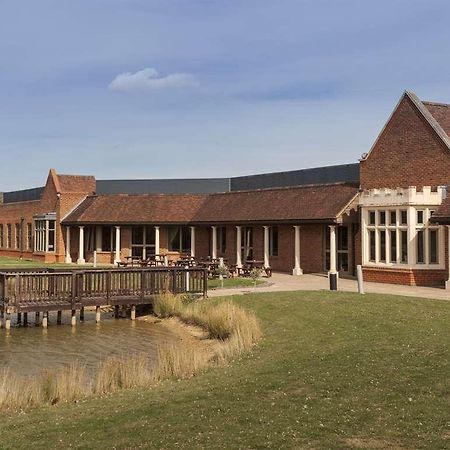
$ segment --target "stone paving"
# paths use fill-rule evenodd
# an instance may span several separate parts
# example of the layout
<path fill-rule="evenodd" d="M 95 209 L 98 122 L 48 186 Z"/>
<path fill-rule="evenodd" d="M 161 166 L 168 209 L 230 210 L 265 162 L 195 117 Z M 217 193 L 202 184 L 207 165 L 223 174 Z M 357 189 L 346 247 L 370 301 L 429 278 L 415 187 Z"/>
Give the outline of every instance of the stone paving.
<path fill-rule="evenodd" d="M 240 295 L 251 292 L 271 292 L 307 290 L 329 290 L 329 282 L 326 274 L 309 274 L 298 276 L 293 276 L 288 274 L 274 273 L 266 285 L 258 286 L 254 288 L 247 287 L 243 288 L 217 289 L 208 291 L 208 295 L 212 297 L 232 295 Z M 424 298 L 450 300 L 450 290 L 436 288 L 408 286 L 381 283 L 365 282 L 364 287 L 365 293 L 376 293 L 400 295 Z M 357 280 L 340 278 L 338 282 L 338 291 L 357 292 Z"/>

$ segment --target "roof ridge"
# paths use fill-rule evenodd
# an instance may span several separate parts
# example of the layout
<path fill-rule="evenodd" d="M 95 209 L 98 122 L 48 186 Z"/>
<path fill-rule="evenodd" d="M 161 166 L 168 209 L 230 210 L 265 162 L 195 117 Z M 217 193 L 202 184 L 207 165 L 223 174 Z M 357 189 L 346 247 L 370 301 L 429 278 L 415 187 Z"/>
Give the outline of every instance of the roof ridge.
<path fill-rule="evenodd" d="M 422 103 L 426 105 L 439 106 L 446 107 L 450 107 L 450 103 L 446 103 L 430 101 L 422 101 Z"/>
<path fill-rule="evenodd" d="M 450 138 L 433 115 L 425 106 L 422 101 L 418 98 L 416 94 L 410 91 L 405 91 L 405 93 L 412 102 L 427 121 L 432 128 L 445 145 L 450 151 Z"/>

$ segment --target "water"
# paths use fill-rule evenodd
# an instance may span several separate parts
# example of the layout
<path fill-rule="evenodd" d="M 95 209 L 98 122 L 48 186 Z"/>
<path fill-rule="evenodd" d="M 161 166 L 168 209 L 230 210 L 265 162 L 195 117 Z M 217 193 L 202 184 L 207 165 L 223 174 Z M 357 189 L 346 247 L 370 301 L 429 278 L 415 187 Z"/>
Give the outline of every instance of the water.
<path fill-rule="evenodd" d="M 78 323 L 74 328 L 67 324 L 70 320 L 70 312 L 63 313 L 63 325 L 56 325 L 56 314 L 50 314 L 50 324 L 47 329 L 34 325 L 34 314 L 29 314 L 28 319 L 29 323 L 28 327 L 13 327 L 9 332 L 4 329 L 0 330 L 0 368 L 9 368 L 14 374 L 30 376 L 35 375 L 46 369 L 53 369 L 76 362 L 85 364 L 89 372 L 97 367 L 100 361 L 112 356 L 124 357 L 144 352 L 151 357 L 155 355 L 157 345 L 166 342 L 171 342 L 178 339 L 163 323 L 151 323 L 139 320 L 133 321 L 129 319 L 111 319 L 112 314 L 103 314 L 101 323 L 95 324 L 95 313 L 85 312 L 85 323 Z"/>

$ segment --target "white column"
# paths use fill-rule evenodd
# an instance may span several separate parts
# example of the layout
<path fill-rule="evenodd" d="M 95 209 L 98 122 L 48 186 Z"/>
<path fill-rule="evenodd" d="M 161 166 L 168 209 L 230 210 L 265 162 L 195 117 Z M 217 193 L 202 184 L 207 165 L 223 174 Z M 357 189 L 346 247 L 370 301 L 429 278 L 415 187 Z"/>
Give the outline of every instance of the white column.
<path fill-rule="evenodd" d="M 191 257 L 195 257 L 195 227 L 193 226 L 190 227 L 191 235 Z"/>
<path fill-rule="evenodd" d="M 116 234 L 115 245 L 115 253 L 114 264 L 116 264 L 116 265 L 121 261 L 120 256 L 121 243 L 120 240 L 121 235 L 120 232 L 120 226 L 116 226 L 115 229 Z"/>
<path fill-rule="evenodd" d="M 408 240 L 408 266 L 412 266 L 416 264 L 416 244 L 415 246 L 416 238 L 416 212 L 415 208 L 410 206 L 407 210 L 408 224 L 408 234 L 407 232 Z"/>
<path fill-rule="evenodd" d="M 294 264 L 293 275 L 297 276 L 303 274 L 300 263 L 300 226 L 294 226 L 294 230 L 295 234 L 294 239 Z"/>
<path fill-rule="evenodd" d="M 216 225 L 211 227 L 212 231 L 212 258 L 215 259 L 217 258 L 217 229 Z"/>
<path fill-rule="evenodd" d="M 263 226 L 264 232 L 264 268 L 270 268 L 269 255 L 269 231 L 270 227 L 268 226 Z"/>
<path fill-rule="evenodd" d="M 77 264 L 85 264 L 84 253 L 84 226 L 79 226 L 79 250 L 78 255 Z"/>
<path fill-rule="evenodd" d="M 336 241 L 336 227 L 335 225 L 331 225 L 330 227 L 329 225 L 330 231 L 330 269 L 329 273 L 333 274 L 337 273 L 337 262 Z"/>
<path fill-rule="evenodd" d="M 450 289 L 450 224 L 448 227 L 447 225 L 448 235 L 448 244 L 447 242 L 448 248 L 448 265 L 449 277 L 445 284 L 445 287 L 446 289 Z M 438 241 L 441 246 L 442 245 L 444 248 L 445 251 L 445 239 L 444 241 L 443 239 L 442 244 Z"/>
<path fill-rule="evenodd" d="M 69 264 L 72 263 L 71 254 L 71 247 L 70 249 L 71 240 L 70 242 L 71 237 L 70 230 L 70 226 L 67 226 L 66 229 L 66 248 L 65 263 Z"/>
<path fill-rule="evenodd" d="M 96 249 L 97 253 L 98 253 L 102 251 L 102 227 L 100 226 L 96 226 Z"/>
<path fill-rule="evenodd" d="M 242 234 L 242 227 L 240 226 L 236 226 L 236 264 L 238 268 L 242 268 L 241 248 Z"/>
<path fill-rule="evenodd" d="M 158 255 L 160 254 L 160 228 L 159 226 L 155 226 L 155 254 Z"/>

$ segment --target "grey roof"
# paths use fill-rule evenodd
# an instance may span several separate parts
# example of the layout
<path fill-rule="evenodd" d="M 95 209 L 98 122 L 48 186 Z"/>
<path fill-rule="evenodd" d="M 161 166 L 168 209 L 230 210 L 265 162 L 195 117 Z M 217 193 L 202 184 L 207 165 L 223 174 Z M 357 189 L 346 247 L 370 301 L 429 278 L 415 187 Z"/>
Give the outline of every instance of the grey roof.
<path fill-rule="evenodd" d="M 96 185 L 96 192 L 98 195 L 117 194 L 150 194 L 155 193 L 178 194 L 186 193 L 187 194 L 195 194 L 225 192 L 229 191 L 229 186 L 230 182 L 229 178 L 211 178 L 209 179 L 149 179 L 127 180 L 97 180 Z"/>
<path fill-rule="evenodd" d="M 306 169 L 290 171 L 244 176 L 231 178 L 231 191 L 242 190 L 248 190 L 295 186 L 341 183 L 350 183 L 359 184 L 359 163 L 330 166 Z"/>
<path fill-rule="evenodd" d="M 3 203 L 11 203 L 29 201 L 39 200 L 45 187 L 38 187 L 34 188 L 22 190 L 7 192 L 3 192 Z"/>

